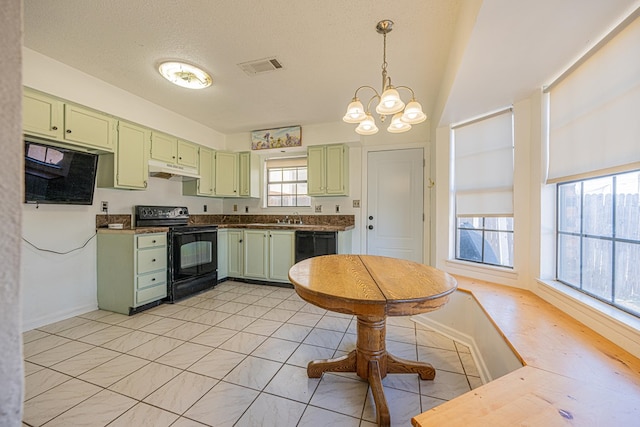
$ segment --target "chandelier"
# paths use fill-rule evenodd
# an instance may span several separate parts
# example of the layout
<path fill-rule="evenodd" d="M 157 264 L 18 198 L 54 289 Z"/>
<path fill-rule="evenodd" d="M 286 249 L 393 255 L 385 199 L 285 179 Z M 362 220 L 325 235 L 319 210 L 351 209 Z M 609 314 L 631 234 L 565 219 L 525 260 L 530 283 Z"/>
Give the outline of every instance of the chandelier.
<path fill-rule="evenodd" d="M 401 133 L 410 130 L 413 124 L 417 124 L 425 121 L 427 117 L 422 110 L 422 106 L 416 101 L 414 91 L 409 86 L 392 86 L 391 79 L 387 74 L 386 49 L 386 36 L 392 30 L 393 20 L 381 20 L 376 26 L 376 31 L 384 36 L 383 52 L 382 75 L 382 95 L 377 90 L 370 86 L 362 86 L 357 89 L 342 121 L 349 123 L 358 123 L 356 133 L 363 135 L 372 135 L 378 132 L 378 128 L 373 117 L 370 112 L 371 103 L 375 100 L 380 100 L 374 111 L 380 115 L 380 121 L 384 122 L 387 115 L 392 115 L 391 122 L 387 130 L 392 133 Z M 358 92 L 365 88 L 371 89 L 375 94 L 368 100 L 366 111 L 358 97 Z M 399 96 L 398 89 L 408 90 L 411 94 L 411 99 L 406 105 Z"/>

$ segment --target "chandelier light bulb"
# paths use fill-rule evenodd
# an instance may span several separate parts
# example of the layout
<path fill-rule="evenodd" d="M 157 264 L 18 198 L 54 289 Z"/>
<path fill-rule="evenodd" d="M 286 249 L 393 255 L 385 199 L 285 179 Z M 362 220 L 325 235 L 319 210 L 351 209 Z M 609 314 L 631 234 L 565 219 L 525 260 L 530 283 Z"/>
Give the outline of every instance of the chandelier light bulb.
<path fill-rule="evenodd" d="M 370 114 L 367 114 L 365 119 L 361 121 L 356 130 L 357 133 L 363 135 L 372 135 L 378 132 L 378 129 L 373 118 Z"/>
<path fill-rule="evenodd" d="M 422 122 L 426 120 L 427 116 L 423 113 L 421 105 L 417 101 L 413 100 L 406 105 L 401 120 L 406 123 L 411 124 L 417 124 Z"/>
<path fill-rule="evenodd" d="M 400 133 L 405 132 L 411 129 L 411 125 L 401 120 L 402 113 L 396 113 L 393 117 L 389 126 L 387 130 L 392 133 Z"/>
<path fill-rule="evenodd" d="M 343 118 L 343 121 L 350 123 L 359 123 L 366 118 L 366 115 L 362 104 L 358 98 L 354 98 L 347 108 L 347 112 Z"/>
<path fill-rule="evenodd" d="M 400 98 L 398 91 L 395 89 L 390 87 L 385 90 L 381 96 L 381 100 L 376 108 L 376 113 L 383 115 L 389 115 L 397 113 L 403 110 L 405 104 Z"/>

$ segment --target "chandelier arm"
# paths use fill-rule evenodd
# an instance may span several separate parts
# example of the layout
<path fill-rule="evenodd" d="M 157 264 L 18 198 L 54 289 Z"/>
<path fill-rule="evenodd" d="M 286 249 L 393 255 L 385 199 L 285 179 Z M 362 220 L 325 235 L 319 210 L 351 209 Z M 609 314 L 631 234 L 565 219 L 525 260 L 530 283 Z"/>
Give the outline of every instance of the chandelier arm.
<path fill-rule="evenodd" d="M 376 99 L 380 100 L 380 96 L 376 91 L 376 94 L 370 98 L 370 99 L 367 104 L 367 108 L 366 109 L 368 115 L 370 111 L 371 102 Z"/>
<path fill-rule="evenodd" d="M 371 86 L 365 85 L 358 87 L 355 92 L 354 97 L 355 98 L 356 98 L 359 91 L 364 88 L 368 88 L 372 90 L 372 91 L 376 94 L 374 95 L 379 97 L 379 95 L 376 89 Z"/>
<path fill-rule="evenodd" d="M 412 88 L 411 88 L 407 86 L 399 86 L 395 87 L 396 91 L 398 89 L 405 89 L 411 92 L 412 101 L 413 100 L 415 100 L 415 94 Z"/>

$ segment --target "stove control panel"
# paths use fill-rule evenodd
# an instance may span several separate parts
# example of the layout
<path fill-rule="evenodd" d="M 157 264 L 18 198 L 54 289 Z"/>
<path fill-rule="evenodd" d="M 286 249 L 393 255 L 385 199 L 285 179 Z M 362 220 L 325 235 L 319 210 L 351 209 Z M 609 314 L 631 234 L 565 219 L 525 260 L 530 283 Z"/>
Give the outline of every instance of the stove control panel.
<path fill-rule="evenodd" d="M 136 218 L 140 220 L 173 219 L 189 219 L 189 214 L 187 207 L 152 206 L 135 206 L 135 212 Z"/>

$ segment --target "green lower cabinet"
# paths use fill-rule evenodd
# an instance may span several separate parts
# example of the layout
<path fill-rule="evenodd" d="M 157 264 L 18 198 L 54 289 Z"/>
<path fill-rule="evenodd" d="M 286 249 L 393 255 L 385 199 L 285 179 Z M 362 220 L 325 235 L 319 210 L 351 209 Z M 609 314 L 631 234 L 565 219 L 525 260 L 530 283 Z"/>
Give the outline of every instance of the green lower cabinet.
<path fill-rule="evenodd" d="M 128 315 L 146 305 L 158 301 L 167 296 L 167 233 L 137 234 L 122 232 L 105 232 L 98 234 L 97 247 L 97 286 L 98 308 Z"/>
<path fill-rule="evenodd" d="M 294 262 L 295 231 L 263 230 L 244 230 L 245 249 L 244 256 L 244 277 L 254 279 L 283 282 L 289 282 L 288 277 L 288 272 Z"/>

